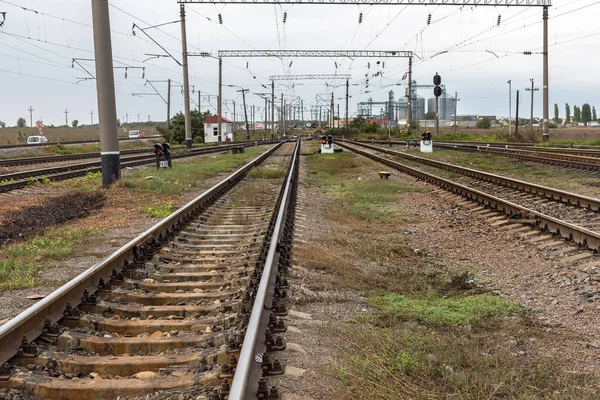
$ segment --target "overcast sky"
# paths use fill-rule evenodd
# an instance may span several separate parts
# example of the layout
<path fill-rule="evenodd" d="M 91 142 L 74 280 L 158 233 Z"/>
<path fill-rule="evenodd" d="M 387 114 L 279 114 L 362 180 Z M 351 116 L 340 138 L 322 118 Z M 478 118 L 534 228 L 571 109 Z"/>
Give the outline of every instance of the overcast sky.
<path fill-rule="evenodd" d="M 458 114 L 508 115 L 508 79 L 512 80 L 514 117 L 515 90 L 521 90 L 521 116 L 530 114 L 530 94 L 524 90 L 533 78 L 540 89 L 542 84 L 542 55 L 524 56 L 523 51 L 541 52 L 542 42 L 542 8 L 506 7 L 307 5 L 228 5 L 197 4 L 186 6 L 189 52 L 207 51 L 215 55 L 219 50 L 283 49 L 300 50 L 403 50 L 415 52 L 422 60 L 414 58 L 413 79 L 428 85 L 438 70 L 450 96 L 459 93 Z M 66 108 L 69 122 L 76 118 L 82 123 L 90 123 L 90 111 L 97 122 L 96 81 L 77 79 L 90 76 L 78 65 L 72 68 L 72 59 L 94 59 L 90 0 L 0 0 L 0 12 L 6 12 L 6 21 L 0 29 L 0 119 L 12 127 L 20 116 L 29 120 L 28 108 L 33 106 L 33 121 L 43 119 L 45 124 L 64 124 Z M 110 7 L 114 67 L 145 66 L 145 77 L 136 69 L 115 69 L 117 114 L 122 120 L 127 113 L 129 122 L 140 120 L 166 120 L 166 106 L 158 96 L 132 96 L 132 93 L 154 93 L 145 80 L 182 82 L 181 67 L 172 59 L 160 58 L 144 62 L 147 53 L 159 54 L 163 51 L 141 33 L 132 34 L 132 23 L 142 27 L 179 20 L 179 6 L 175 0 L 111 0 Z M 264 115 L 264 101 L 253 93 L 270 92 L 269 76 L 276 74 L 351 74 L 350 115 L 356 114 L 356 102 L 369 100 L 385 101 L 391 88 L 398 98 L 404 95 L 405 83 L 402 78 L 408 69 L 408 59 L 292 58 L 225 58 L 222 83 L 250 88 L 246 103 L 256 106 L 257 114 Z M 549 31 L 550 53 L 550 118 L 557 102 L 564 117 L 564 103 L 600 105 L 596 75 L 600 58 L 598 21 L 600 16 L 600 2 L 593 0 L 556 0 L 550 10 Z M 295 81 L 276 85 L 277 95 L 303 98 L 306 119 L 316 96 L 330 97 L 332 89 L 343 116 L 345 88 L 340 81 Z M 190 84 L 202 93 L 202 109 L 215 108 L 217 90 L 218 68 L 217 59 L 194 57 L 190 59 Z M 180 25 L 177 23 L 146 31 L 180 61 L 181 57 Z M 242 99 L 236 88 L 224 87 L 224 100 L 234 100 L 240 114 Z M 172 113 L 184 109 L 181 87 L 174 87 Z M 535 94 L 534 114 L 542 116 L 541 90 Z M 80 60 L 81 65 L 94 76 L 94 61 Z M 166 99 L 166 83 L 156 83 L 156 87 Z M 432 89 L 421 89 L 418 95 L 432 98 Z M 198 100 L 197 92 L 192 95 L 194 108 Z M 224 20 L 222 26 L 218 22 L 219 12 Z M 283 13 L 287 11 L 287 22 L 283 23 Z M 362 24 L 357 23 L 362 12 Z M 431 25 L 426 25 L 431 13 Z M 366 75 L 370 76 L 367 88 Z"/>

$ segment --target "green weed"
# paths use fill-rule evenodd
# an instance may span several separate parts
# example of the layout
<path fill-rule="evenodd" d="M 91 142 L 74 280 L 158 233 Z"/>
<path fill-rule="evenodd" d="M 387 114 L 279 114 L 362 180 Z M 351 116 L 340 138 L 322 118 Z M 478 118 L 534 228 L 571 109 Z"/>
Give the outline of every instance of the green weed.
<path fill-rule="evenodd" d="M 74 246 L 95 231 L 92 229 L 73 229 L 64 227 L 55 229 L 44 235 L 33 238 L 24 243 L 15 244 L 4 248 L 0 251 L 0 291 L 7 290 L 21 289 L 35 286 L 37 275 L 44 261 L 53 260 L 55 261 L 63 259 L 73 254 Z"/>
<path fill-rule="evenodd" d="M 123 177 L 122 181 L 122 185 L 127 188 L 142 192 L 152 191 L 164 195 L 180 195 L 184 191 L 186 187 L 193 187 L 197 186 L 207 177 L 221 173 L 227 173 L 246 164 L 250 159 L 254 158 L 265 151 L 265 147 L 258 147 L 256 148 L 250 148 L 244 153 L 232 155 L 233 154 L 222 154 L 179 163 L 175 159 L 173 169 L 146 170 L 134 173 Z"/>
<path fill-rule="evenodd" d="M 14 182 L 14 178 L 13 180 L 12 178 L 7 180 L 2 180 L 0 181 L 0 185 L 9 184 Z"/>
<path fill-rule="evenodd" d="M 40 177 L 33 177 L 27 178 L 27 181 L 29 186 L 35 186 L 46 185 L 51 183 L 50 179 L 44 176 Z"/>
<path fill-rule="evenodd" d="M 286 175 L 286 171 L 282 169 L 277 169 L 260 167 L 256 167 L 249 171 L 248 176 L 253 178 L 260 179 L 278 179 L 282 178 Z"/>
<path fill-rule="evenodd" d="M 172 214 L 176 209 L 171 202 L 161 202 L 154 206 L 142 207 L 138 208 L 150 218 L 163 218 L 168 216 Z"/>
<path fill-rule="evenodd" d="M 393 293 L 374 295 L 370 300 L 371 305 L 383 310 L 378 319 L 384 322 L 415 320 L 430 325 L 458 326 L 474 323 L 485 318 L 496 317 L 502 317 L 525 312 L 523 307 L 515 303 L 509 302 L 500 297 L 487 295 L 461 296 L 445 298 L 433 293 L 421 298 L 409 298 L 405 296 Z"/>

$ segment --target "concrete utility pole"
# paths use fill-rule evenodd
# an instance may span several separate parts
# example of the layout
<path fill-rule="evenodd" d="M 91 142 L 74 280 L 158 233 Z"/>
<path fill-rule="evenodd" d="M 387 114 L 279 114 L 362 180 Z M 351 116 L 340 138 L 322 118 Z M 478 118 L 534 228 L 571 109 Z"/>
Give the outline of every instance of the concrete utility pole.
<path fill-rule="evenodd" d="M 66 126 L 70 125 L 68 123 L 68 116 L 69 112 L 66 108 L 64 112 L 65 114 L 65 124 Z"/>
<path fill-rule="evenodd" d="M 125 116 L 125 122 L 128 123 L 128 113 L 126 113 Z"/>
<path fill-rule="evenodd" d="M 271 86 L 272 91 L 271 98 L 271 138 L 274 138 L 275 126 L 275 105 L 274 86 L 274 81 L 272 81 Z"/>
<path fill-rule="evenodd" d="M 181 30 L 182 44 L 182 55 L 183 77 L 185 124 L 185 133 L 186 147 L 191 150 L 192 144 L 191 116 L 190 103 L 189 83 L 188 62 L 186 29 L 185 16 L 185 5 L 180 3 Z"/>
<path fill-rule="evenodd" d="M 138 115 L 138 123 L 140 123 L 140 114 L 138 113 L 137 117 Z"/>
<path fill-rule="evenodd" d="M 218 130 L 218 142 L 222 141 L 221 131 L 222 125 L 222 115 L 221 117 L 222 111 L 222 59 L 223 58 L 219 57 L 218 68 L 218 75 L 219 73 L 218 82 L 218 87 L 217 106 L 218 122 L 217 126 Z"/>
<path fill-rule="evenodd" d="M 279 129 L 278 131 L 281 133 L 283 132 L 284 126 L 283 116 L 284 114 L 284 103 L 283 94 L 282 92 L 281 99 L 281 103 L 279 115 L 280 124 Z"/>
<path fill-rule="evenodd" d="M 548 142 L 549 138 L 549 89 L 548 52 L 548 6 L 543 6 L 543 11 L 543 84 L 543 140 Z"/>
<path fill-rule="evenodd" d="M 304 113 L 303 100 L 301 100 L 301 120 L 302 118 L 301 124 L 301 128 L 303 129 L 305 124 L 304 119 Z"/>
<path fill-rule="evenodd" d="M 511 110 L 512 112 L 511 101 L 512 92 L 511 87 L 511 80 L 508 80 L 509 90 L 509 132 L 508 134 L 510 139 L 511 136 Z"/>
<path fill-rule="evenodd" d="M 254 129 L 255 124 L 255 107 L 256 106 L 252 105 L 252 118 L 251 116 L 252 124 L 252 131 L 254 134 L 255 128 Z"/>
<path fill-rule="evenodd" d="M 103 186 L 109 186 L 121 177 L 120 158 L 120 154 L 116 121 L 117 121 L 114 82 L 113 61 L 108 0 L 92 0 L 92 15 L 93 25 L 97 96 L 100 134 L 101 161 Z"/>
<path fill-rule="evenodd" d="M 170 119 L 170 115 L 171 95 L 171 79 L 168 79 L 168 85 L 167 104 L 167 129 L 169 129 L 171 128 Z"/>
<path fill-rule="evenodd" d="M 198 111 L 200 119 L 202 119 L 201 116 L 201 92 L 199 89 L 198 94 Z"/>
<path fill-rule="evenodd" d="M 331 101 L 330 118 L 329 117 L 330 124 L 330 128 L 333 128 L 334 126 L 334 116 L 335 118 L 334 111 L 335 113 L 334 104 L 334 94 L 332 91 L 331 97 Z"/>
<path fill-rule="evenodd" d="M 531 88 L 527 88 L 524 90 L 532 92 L 531 93 L 531 101 L 530 128 L 532 135 L 533 133 L 533 117 L 534 97 L 534 93 L 535 91 L 539 91 L 539 89 L 534 87 L 534 79 L 532 78 L 530 79 L 531 83 Z"/>
<path fill-rule="evenodd" d="M 411 128 L 410 127 L 411 119 L 411 113 L 412 91 L 412 56 L 410 56 L 409 59 L 408 83 L 407 105 L 406 113 L 406 117 L 407 129 Z"/>
<path fill-rule="evenodd" d="M 91 125 L 93 125 L 93 111 L 92 109 L 90 113 L 91 119 Z"/>
<path fill-rule="evenodd" d="M 236 131 L 235 130 L 236 122 L 237 115 L 236 114 L 236 107 L 234 99 L 232 102 L 233 104 L 233 119 L 232 132 Z"/>
<path fill-rule="evenodd" d="M 31 132 L 33 128 L 32 119 L 32 114 L 34 110 L 31 105 L 28 110 L 30 114 L 30 130 Z"/>
<path fill-rule="evenodd" d="M 262 138 L 266 139 L 267 126 L 268 114 L 268 102 L 266 97 L 264 98 L 265 102 L 265 106 L 264 111 L 265 109 L 264 126 L 264 137 Z"/>
<path fill-rule="evenodd" d="M 250 136 L 248 120 L 247 109 L 245 99 L 245 93 L 249 91 L 249 89 L 240 89 L 242 90 L 237 90 L 237 92 L 241 92 L 243 97 L 243 104 L 245 121 L 245 125 L 247 136 L 247 140 L 250 140 Z"/>
<path fill-rule="evenodd" d="M 454 112 L 454 133 L 458 132 L 457 131 L 457 102 L 459 101 L 457 96 L 457 92 L 455 92 Z"/>
<path fill-rule="evenodd" d="M 345 107 L 346 105 L 345 114 L 345 128 L 348 129 L 349 127 L 349 120 L 348 116 L 349 112 L 349 81 L 347 78 L 346 83 L 346 102 Z"/>
<path fill-rule="evenodd" d="M 516 95 L 516 115 L 515 120 L 516 118 L 515 125 L 515 135 L 519 134 L 518 133 L 519 119 L 519 90 L 517 90 Z"/>

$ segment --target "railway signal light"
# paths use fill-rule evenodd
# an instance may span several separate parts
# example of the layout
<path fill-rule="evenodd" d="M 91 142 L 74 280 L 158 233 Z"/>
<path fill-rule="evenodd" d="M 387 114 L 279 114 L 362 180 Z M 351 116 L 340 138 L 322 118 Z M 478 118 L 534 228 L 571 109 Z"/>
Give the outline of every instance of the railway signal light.
<path fill-rule="evenodd" d="M 433 78 L 433 84 L 437 86 L 441 85 L 441 77 L 440 75 L 436 73 Z"/>
<path fill-rule="evenodd" d="M 154 147 L 154 152 L 157 157 L 161 157 L 163 153 L 163 147 L 159 144 L 155 144 Z"/>
<path fill-rule="evenodd" d="M 421 140 L 424 141 L 426 140 L 426 132 L 422 132 L 421 135 Z"/>
<path fill-rule="evenodd" d="M 322 140 L 322 144 L 327 144 L 327 141 L 325 137 L 323 137 Z"/>
<path fill-rule="evenodd" d="M 434 94 L 437 98 L 438 97 L 442 95 L 442 88 L 439 86 L 435 86 L 434 89 Z"/>
<path fill-rule="evenodd" d="M 426 139 L 424 140 L 428 141 L 432 141 L 431 140 L 432 135 L 431 132 L 426 132 Z"/>
<path fill-rule="evenodd" d="M 330 144 L 330 147 L 333 143 L 333 139 L 331 135 L 330 135 L 328 136 L 327 137 L 327 142 L 329 146 Z"/>
<path fill-rule="evenodd" d="M 165 156 L 166 157 L 170 157 L 171 155 L 171 147 L 169 143 L 165 143 L 162 145 L 163 153 Z"/>

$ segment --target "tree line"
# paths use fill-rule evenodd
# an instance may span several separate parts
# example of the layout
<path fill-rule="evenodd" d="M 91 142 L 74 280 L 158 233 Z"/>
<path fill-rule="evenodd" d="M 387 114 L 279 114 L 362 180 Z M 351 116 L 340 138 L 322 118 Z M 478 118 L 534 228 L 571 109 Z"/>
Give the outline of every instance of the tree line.
<path fill-rule="evenodd" d="M 599 121 L 597 113 L 595 107 L 585 103 L 580 107 L 573 105 L 573 114 L 571 114 L 571 107 L 567 102 L 565 105 L 565 116 L 564 121 L 567 122 L 586 123 L 594 121 Z M 555 123 L 559 124 L 561 119 L 559 115 L 559 109 L 558 104 L 554 104 L 554 117 L 553 119 Z"/>

